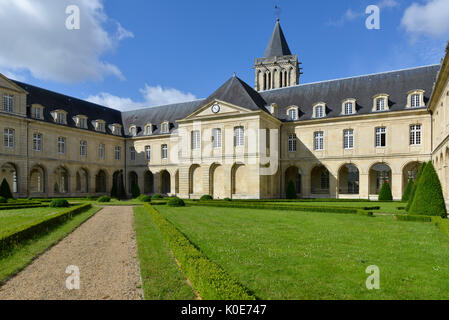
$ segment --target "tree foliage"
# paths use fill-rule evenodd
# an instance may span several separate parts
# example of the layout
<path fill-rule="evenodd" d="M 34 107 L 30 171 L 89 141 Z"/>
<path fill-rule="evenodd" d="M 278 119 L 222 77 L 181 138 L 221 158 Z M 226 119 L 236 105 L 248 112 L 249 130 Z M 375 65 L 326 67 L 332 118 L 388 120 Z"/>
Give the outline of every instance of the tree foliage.
<path fill-rule="evenodd" d="M 287 187 L 286 194 L 286 198 L 289 199 L 296 199 L 297 197 L 296 189 L 295 185 L 293 181 L 290 181 Z"/>
<path fill-rule="evenodd" d="M 403 194 L 402 199 L 403 202 L 407 202 L 409 200 L 412 189 L 414 184 L 413 179 L 410 178 L 405 189 Z"/>
<path fill-rule="evenodd" d="M 391 188 L 388 182 L 385 181 L 382 186 L 380 190 L 378 200 L 381 201 L 392 201 L 393 199 Z"/>

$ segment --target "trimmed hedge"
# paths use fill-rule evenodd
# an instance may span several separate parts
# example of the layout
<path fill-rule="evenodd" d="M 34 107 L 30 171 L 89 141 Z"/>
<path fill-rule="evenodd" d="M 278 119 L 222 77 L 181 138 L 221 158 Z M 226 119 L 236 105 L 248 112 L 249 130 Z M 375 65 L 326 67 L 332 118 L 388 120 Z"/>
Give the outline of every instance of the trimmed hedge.
<path fill-rule="evenodd" d="M 191 282 L 193 287 L 204 300 L 254 300 L 256 299 L 248 290 L 235 280 L 224 270 L 221 267 L 210 260 L 199 250 L 171 223 L 166 219 L 154 208 L 148 204 L 144 204 L 144 206 L 150 214 L 152 220 L 160 231 L 165 241 L 168 245 L 179 263 L 182 270 Z"/>
<path fill-rule="evenodd" d="M 357 214 L 360 209 L 362 211 L 367 210 L 379 210 L 381 207 L 365 207 L 361 208 L 353 207 L 335 207 L 329 206 L 321 207 L 317 206 L 293 205 L 286 205 L 263 203 L 248 203 L 233 201 L 234 202 L 205 201 L 200 203 L 196 202 L 188 202 L 189 205 L 200 206 L 222 207 L 233 208 L 261 209 L 282 210 L 314 212 L 342 213 L 345 214 Z"/>
<path fill-rule="evenodd" d="M 140 195 L 138 198 L 138 200 L 142 202 L 146 202 L 150 203 L 152 200 L 150 196 L 144 195 Z"/>
<path fill-rule="evenodd" d="M 410 214 L 418 215 L 439 216 L 443 218 L 447 218 L 447 213 L 445 201 L 442 190 L 441 184 L 437 174 L 432 163 L 428 162 L 425 166 L 421 176 L 417 184 L 416 192 L 412 203 L 409 210 Z"/>
<path fill-rule="evenodd" d="M 48 205 L 46 204 L 33 204 L 29 205 L 25 204 L 27 205 L 16 205 L 0 206 L 0 211 L 3 210 L 9 210 L 22 209 L 33 208 L 37 208 L 48 207 Z"/>
<path fill-rule="evenodd" d="M 65 199 L 55 199 L 50 202 L 49 207 L 58 208 L 66 208 L 70 206 L 68 201 Z"/>
<path fill-rule="evenodd" d="M 105 203 L 109 202 L 111 201 L 111 197 L 107 196 L 102 196 L 96 200 L 98 201 L 96 202 Z"/>
<path fill-rule="evenodd" d="M 227 197 L 228 198 L 224 198 L 223 200 L 228 202 L 232 201 L 232 199 Z"/>
<path fill-rule="evenodd" d="M 422 222 L 431 222 L 432 220 L 430 216 L 414 215 L 394 215 L 395 220 L 401 221 L 405 221 Z"/>
<path fill-rule="evenodd" d="M 4 197 L 0 196 L 0 204 L 2 204 L 7 203 L 7 199 Z"/>
<path fill-rule="evenodd" d="M 177 197 L 173 197 L 168 200 L 167 205 L 171 207 L 184 207 L 185 205 L 184 201 L 181 199 Z"/>
<path fill-rule="evenodd" d="M 392 192 L 389 183 L 385 181 L 382 186 L 379 192 L 378 201 L 392 201 L 393 199 Z"/>
<path fill-rule="evenodd" d="M 406 202 L 410 199 L 410 195 L 413 188 L 414 181 L 411 179 L 410 178 L 405 189 L 401 200 L 402 202 Z"/>
<path fill-rule="evenodd" d="M 290 181 L 287 188 L 286 193 L 286 198 L 289 199 L 296 199 L 297 197 L 296 189 L 295 185 L 293 181 Z"/>
<path fill-rule="evenodd" d="M 153 201 L 154 200 L 161 200 L 165 198 L 160 194 L 155 194 L 151 197 Z"/>
<path fill-rule="evenodd" d="M 6 179 L 3 179 L 3 180 L 0 186 L 0 196 L 1 196 L 7 199 L 12 199 L 13 197 L 13 196 L 10 189 L 9 185 Z"/>
<path fill-rule="evenodd" d="M 139 197 L 141 193 L 140 189 L 137 183 L 135 183 L 134 185 L 133 183 L 131 190 L 132 198 L 134 198 L 134 199 Z"/>
<path fill-rule="evenodd" d="M 205 195 L 201 196 L 200 200 L 204 201 L 207 200 L 213 200 L 213 197 L 210 195 Z"/>
<path fill-rule="evenodd" d="M 72 218 L 73 216 L 83 212 L 91 208 L 91 204 L 84 204 L 44 217 L 39 220 L 29 224 L 21 226 L 12 230 L 7 230 L 4 234 L 0 234 L 0 256 L 6 254 L 16 245 L 24 241 L 34 238 L 43 234 Z"/>
<path fill-rule="evenodd" d="M 412 203 L 414 199 L 417 187 L 423 171 L 426 165 L 425 161 L 424 163 L 422 163 L 418 169 L 417 175 L 416 175 L 414 184 L 413 185 L 408 202 L 405 210 L 408 212 Z"/>

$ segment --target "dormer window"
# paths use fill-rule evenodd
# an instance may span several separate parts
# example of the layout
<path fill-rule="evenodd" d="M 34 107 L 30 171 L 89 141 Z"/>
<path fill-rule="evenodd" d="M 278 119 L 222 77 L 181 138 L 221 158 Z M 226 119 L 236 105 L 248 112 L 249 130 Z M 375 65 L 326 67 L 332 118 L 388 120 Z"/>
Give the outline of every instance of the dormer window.
<path fill-rule="evenodd" d="M 371 109 L 375 112 L 380 112 L 389 110 L 389 104 L 388 106 L 389 96 L 386 94 L 380 94 L 373 97 L 373 109 Z"/>
<path fill-rule="evenodd" d="M 161 133 L 169 133 L 169 124 L 168 122 L 164 122 L 163 124 L 162 122 L 161 129 Z"/>
<path fill-rule="evenodd" d="M 105 121 L 103 120 L 96 120 L 95 123 L 95 130 L 99 132 L 103 132 L 107 131 L 105 129 Z"/>
<path fill-rule="evenodd" d="M 129 134 L 134 137 L 135 136 L 137 135 L 137 127 L 135 126 L 131 126 L 129 130 Z"/>
<path fill-rule="evenodd" d="M 65 125 L 66 123 L 67 125 L 67 121 L 66 117 L 67 113 L 63 110 L 56 110 L 52 112 L 51 113 L 51 114 L 55 122 L 56 123 Z"/>
<path fill-rule="evenodd" d="M 355 99 L 348 99 L 344 101 L 343 100 L 342 109 L 342 114 L 345 115 L 351 115 L 355 113 L 355 109 L 356 101 Z"/>
<path fill-rule="evenodd" d="M 298 118 L 298 108 L 296 107 L 293 107 L 289 108 L 287 112 L 288 116 L 288 120 L 293 121 L 297 120 Z"/>
<path fill-rule="evenodd" d="M 78 128 L 87 129 L 88 127 L 87 121 L 87 117 L 82 115 L 77 115 L 75 119 L 76 125 Z"/>
<path fill-rule="evenodd" d="M 109 127 L 113 135 L 121 135 L 121 125 L 119 124 L 113 124 Z"/>
<path fill-rule="evenodd" d="M 407 102 L 407 108 L 416 108 L 423 107 L 425 106 L 424 99 L 424 90 L 414 90 L 410 92 L 409 91 Z"/>
<path fill-rule="evenodd" d="M 325 117 L 325 104 L 321 103 L 314 105 L 313 116 L 315 118 L 321 118 Z"/>
<path fill-rule="evenodd" d="M 44 119 L 43 112 L 43 107 L 39 105 L 32 105 L 31 114 L 32 118 L 42 120 Z"/>
<path fill-rule="evenodd" d="M 145 135 L 151 135 L 152 133 L 152 124 L 147 124 L 145 127 Z"/>
<path fill-rule="evenodd" d="M 14 97 L 13 95 L 5 94 L 3 96 L 3 110 L 6 112 L 10 112 L 10 113 L 14 112 Z"/>

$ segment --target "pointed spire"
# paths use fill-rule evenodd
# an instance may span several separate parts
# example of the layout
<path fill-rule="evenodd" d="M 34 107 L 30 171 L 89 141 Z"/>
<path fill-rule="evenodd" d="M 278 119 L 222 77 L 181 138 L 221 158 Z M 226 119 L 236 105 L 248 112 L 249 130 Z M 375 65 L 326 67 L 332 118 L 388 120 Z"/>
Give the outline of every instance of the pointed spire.
<path fill-rule="evenodd" d="M 282 56 L 291 55 L 291 52 L 288 45 L 280 25 L 279 19 L 278 18 L 272 35 L 269 43 L 266 49 L 264 56 L 265 58 L 277 56 Z"/>

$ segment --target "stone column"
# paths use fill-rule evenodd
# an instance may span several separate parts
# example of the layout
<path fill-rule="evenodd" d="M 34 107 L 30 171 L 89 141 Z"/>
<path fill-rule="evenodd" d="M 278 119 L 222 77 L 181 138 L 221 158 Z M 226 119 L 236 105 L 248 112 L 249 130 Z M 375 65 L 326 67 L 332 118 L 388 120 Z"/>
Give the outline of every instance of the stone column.
<path fill-rule="evenodd" d="M 360 173 L 359 176 L 359 197 L 364 199 L 368 199 L 369 197 L 369 174 L 367 173 Z"/>
<path fill-rule="evenodd" d="M 398 200 L 400 200 L 402 197 L 402 173 L 396 173 L 392 174 L 392 189 L 393 199 Z"/>

